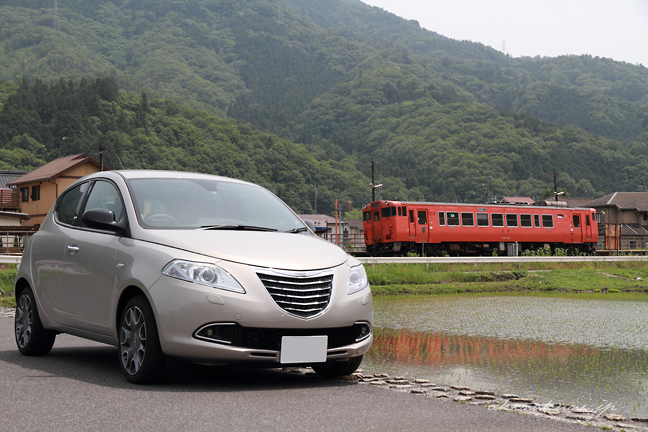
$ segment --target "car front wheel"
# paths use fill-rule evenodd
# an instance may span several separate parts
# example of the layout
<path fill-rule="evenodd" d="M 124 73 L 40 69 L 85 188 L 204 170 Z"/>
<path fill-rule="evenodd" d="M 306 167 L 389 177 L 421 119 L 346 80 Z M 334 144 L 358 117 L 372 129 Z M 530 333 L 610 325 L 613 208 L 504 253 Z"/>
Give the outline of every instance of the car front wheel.
<path fill-rule="evenodd" d="M 351 358 L 349 361 L 333 363 L 332 365 L 312 366 L 313 370 L 318 374 L 327 378 L 333 378 L 339 376 L 344 376 L 349 375 L 356 371 L 360 365 L 363 359 L 362 355 L 355 357 Z"/>
<path fill-rule="evenodd" d="M 120 363 L 121 369 L 126 379 L 130 382 L 138 384 L 146 384 L 158 381 L 163 377 L 165 370 L 165 357 L 161 349 L 157 327 L 152 309 L 146 298 L 142 296 L 137 296 L 130 300 L 125 307 L 120 320 L 119 337 Z"/>
<path fill-rule="evenodd" d="M 17 300 L 17 304 L 15 316 L 15 337 L 17 346 L 19 350 L 23 355 L 32 356 L 40 356 L 45 355 L 51 351 L 57 333 L 43 328 L 38 312 L 34 296 L 29 286 L 21 291 Z"/>

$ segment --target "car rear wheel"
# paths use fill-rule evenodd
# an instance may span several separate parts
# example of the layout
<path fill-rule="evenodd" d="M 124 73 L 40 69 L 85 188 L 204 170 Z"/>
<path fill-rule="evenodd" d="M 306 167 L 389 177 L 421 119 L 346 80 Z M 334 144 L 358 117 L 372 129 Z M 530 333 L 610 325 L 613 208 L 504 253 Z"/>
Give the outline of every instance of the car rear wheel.
<path fill-rule="evenodd" d="M 40 356 L 45 355 L 50 352 L 55 341 L 56 333 L 42 327 L 35 300 L 31 288 L 27 287 L 20 292 L 17 302 L 15 317 L 15 337 L 17 346 L 19 350 L 23 355 L 32 356 Z"/>
<path fill-rule="evenodd" d="M 145 384 L 159 381 L 164 376 L 165 368 L 165 357 L 161 349 L 157 327 L 152 309 L 146 298 L 142 296 L 137 296 L 130 300 L 125 307 L 120 320 L 119 338 L 120 360 L 121 369 L 126 379 L 130 382 L 138 384 Z"/>
<path fill-rule="evenodd" d="M 338 376 L 342 376 L 349 375 L 356 371 L 360 365 L 363 359 L 363 355 L 351 358 L 349 361 L 341 362 L 337 362 L 331 365 L 313 366 L 313 370 L 318 374 L 323 376 L 327 378 L 333 378 Z"/>

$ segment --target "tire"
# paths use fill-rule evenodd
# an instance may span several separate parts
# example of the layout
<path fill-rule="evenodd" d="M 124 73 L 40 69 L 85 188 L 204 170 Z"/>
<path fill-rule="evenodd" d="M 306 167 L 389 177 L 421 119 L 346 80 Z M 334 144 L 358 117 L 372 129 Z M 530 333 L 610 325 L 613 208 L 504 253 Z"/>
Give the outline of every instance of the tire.
<path fill-rule="evenodd" d="M 363 359 L 362 355 L 352 358 L 347 361 L 334 363 L 331 365 L 316 366 L 312 366 L 312 369 L 318 374 L 324 377 L 329 378 L 334 378 L 340 376 L 344 376 L 349 375 L 356 371 L 360 365 Z"/>
<path fill-rule="evenodd" d="M 147 384 L 160 381 L 164 377 L 166 360 L 160 346 L 158 330 L 152 309 L 147 299 L 143 296 L 138 296 L 131 299 L 126 305 L 121 315 L 119 323 L 119 361 L 122 372 L 129 382 L 137 384 Z"/>
<path fill-rule="evenodd" d="M 15 316 L 14 333 L 17 346 L 21 354 L 28 356 L 42 356 L 48 354 L 51 350 L 55 340 L 56 333 L 45 329 L 42 325 L 33 293 L 30 287 L 26 287 L 20 293 L 17 300 L 17 306 Z"/>

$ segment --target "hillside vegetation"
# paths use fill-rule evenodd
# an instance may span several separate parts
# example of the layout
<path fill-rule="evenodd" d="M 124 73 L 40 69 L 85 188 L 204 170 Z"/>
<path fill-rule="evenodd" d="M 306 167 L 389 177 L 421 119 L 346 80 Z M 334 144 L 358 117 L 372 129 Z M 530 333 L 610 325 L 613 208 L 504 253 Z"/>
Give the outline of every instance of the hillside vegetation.
<path fill-rule="evenodd" d="M 331 214 L 334 198 L 351 199 L 359 206 L 370 201 L 369 162 L 378 162 L 377 181 L 384 184 L 383 198 L 479 202 L 504 195 L 526 195 L 539 198 L 542 190 L 552 186 L 552 172 L 559 172 L 559 182 L 571 195 L 597 197 L 609 192 L 638 190 L 648 169 L 648 71 L 645 67 L 588 56 L 549 58 L 512 58 L 480 44 L 451 40 L 384 11 L 353 0 L 58 0 L 59 32 L 53 28 L 53 3 L 45 0 L 5 0 L 0 3 L 0 135 L 4 168 L 28 168 L 76 150 L 94 153 L 101 142 L 109 148 L 111 166 L 118 169 L 117 155 L 127 168 L 171 168 L 229 175 L 266 184 L 301 212 L 313 211 L 315 186 L 318 192 L 318 211 Z M 74 94 L 91 88 L 96 94 L 96 102 L 64 101 Z M 486 197 L 485 177 L 491 177 L 491 197 Z M 232 131 L 249 138 L 238 142 Z"/>

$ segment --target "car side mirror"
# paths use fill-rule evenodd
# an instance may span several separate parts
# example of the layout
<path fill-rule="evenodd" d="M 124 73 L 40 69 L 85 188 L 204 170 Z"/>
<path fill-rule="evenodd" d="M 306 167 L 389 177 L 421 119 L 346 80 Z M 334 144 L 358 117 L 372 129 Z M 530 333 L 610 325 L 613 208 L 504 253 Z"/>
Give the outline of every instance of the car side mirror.
<path fill-rule="evenodd" d="M 303 221 L 314 234 L 315 232 L 315 225 L 313 221 L 307 219 L 303 219 Z"/>
<path fill-rule="evenodd" d="M 81 218 L 84 224 L 89 228 L 112 231 L 120 235 L 124 235 L 126 232 L 126 219 L 124 218 L 119 222 L 115 222 L 115 216 L 113 211 L 106 209 L 93 209 L 84 212 Z"/>

